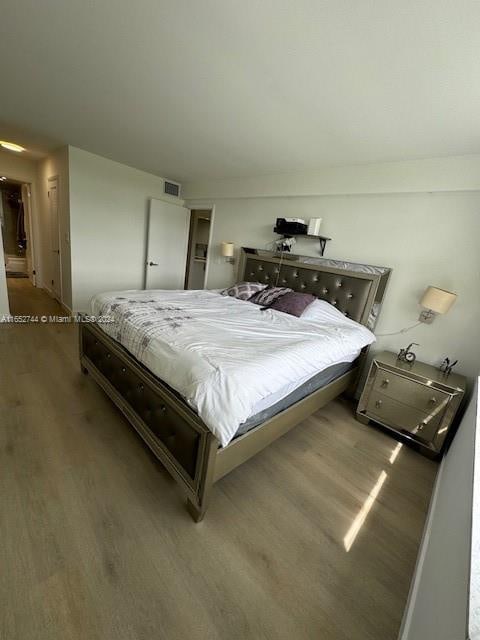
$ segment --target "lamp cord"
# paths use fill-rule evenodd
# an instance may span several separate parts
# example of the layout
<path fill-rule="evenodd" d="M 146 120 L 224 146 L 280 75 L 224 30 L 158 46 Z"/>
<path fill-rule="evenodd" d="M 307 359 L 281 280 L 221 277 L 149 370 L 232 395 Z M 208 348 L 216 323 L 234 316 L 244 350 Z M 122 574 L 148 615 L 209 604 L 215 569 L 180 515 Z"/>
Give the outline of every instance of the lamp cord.
<path fill-rule="evenodd" d="M 412 325 L 404 328 L 399 331 L 395 332 L 379 334 L 376 334 L 377 337 L 381 337 L 397 335 L 403 334 L 420 325 L 423 323 L 419 321 Z"/>

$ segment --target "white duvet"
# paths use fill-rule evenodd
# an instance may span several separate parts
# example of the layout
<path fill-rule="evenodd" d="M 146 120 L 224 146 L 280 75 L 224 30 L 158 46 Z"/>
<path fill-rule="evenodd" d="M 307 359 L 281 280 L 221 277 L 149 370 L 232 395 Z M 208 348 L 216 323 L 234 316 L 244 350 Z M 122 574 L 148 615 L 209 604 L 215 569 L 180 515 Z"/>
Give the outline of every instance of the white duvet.
<path fill-rule="evenodd" d="M 327 302 L 316 302 L 307 310 L 305 319 L 272 310 L 262 311 L 260 306 L 211 291 L 146 290 L 102 293 L 91 299 L 92 312 L 95 316 L 112 315 L 114 322 L 99 325 L 108 334 L 117 340 L 153 373 L 182 395 L 224 446 L 233 438 L 240 424 L 256 413 L 256 408 L 271 395 L 278 401 L 284 389 L 292 390 L 322 370 L 337 363 L 353 361 L 363 347 L 375 340 L 374 335 L 365 327 L 346 318 Z"/>

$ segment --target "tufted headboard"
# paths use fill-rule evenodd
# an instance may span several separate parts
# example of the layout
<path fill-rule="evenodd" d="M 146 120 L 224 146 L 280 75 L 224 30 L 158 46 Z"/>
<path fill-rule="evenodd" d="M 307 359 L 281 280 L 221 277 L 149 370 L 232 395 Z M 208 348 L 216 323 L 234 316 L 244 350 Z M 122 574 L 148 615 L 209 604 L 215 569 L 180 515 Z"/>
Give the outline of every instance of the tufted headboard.
<path fill-rule="evenodd" d="M 258 249 L 242 248 L 239 272 L 239 280 L 256 281 L 273 286 L 286 286 L 296 291 L 312 294 L 332 304 L 347 316 L 373 330 L 377 320 L 391 270 L 387 268 L 328 259 L 294 255 L 286 253 L 282 254 Z"/>

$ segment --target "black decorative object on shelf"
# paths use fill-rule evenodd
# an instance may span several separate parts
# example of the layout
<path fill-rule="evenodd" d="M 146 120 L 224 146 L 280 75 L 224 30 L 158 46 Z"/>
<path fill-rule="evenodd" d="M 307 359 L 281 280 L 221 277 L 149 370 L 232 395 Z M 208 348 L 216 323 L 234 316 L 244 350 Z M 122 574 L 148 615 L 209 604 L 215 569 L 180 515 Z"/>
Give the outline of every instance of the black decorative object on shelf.
<path fill-rule="evenodd" d="M 445 358 L 442 362 L 439 368 L 439 370 L 443 372 L 446 377 L 448 377 L 452 371 L 453 367 L 458 363 L 458 359 L 453 362 L 451 362 L 449 358 L 445 356 Z"/>
<path fill-rule="evenodd" d="M 320 244 L 320 255 L 323 256 L 326 248 L 326 243 L 332 239 L 322 235 L 314 235 L 307 233 L 308 226 L 304 220 L 299 218 L 277 218 L 274 232 L 283 236 L 283 242 L 279 241 L 281 250 L 287 252 L 291 251 L 291 246 L 295 243 L 290 241 L 299 236 L 303 236 L 307 238 L 318 239 Z"/>
<path fill-rule="evenodd" d="M 401 348 L 397 356 L 397 360 L 410 364 L 414 363 L 416 359 L 416 354 L 410 349 L 414 346 L 421 346 L 417 343 L 411 343 L 405 348 Z"/>

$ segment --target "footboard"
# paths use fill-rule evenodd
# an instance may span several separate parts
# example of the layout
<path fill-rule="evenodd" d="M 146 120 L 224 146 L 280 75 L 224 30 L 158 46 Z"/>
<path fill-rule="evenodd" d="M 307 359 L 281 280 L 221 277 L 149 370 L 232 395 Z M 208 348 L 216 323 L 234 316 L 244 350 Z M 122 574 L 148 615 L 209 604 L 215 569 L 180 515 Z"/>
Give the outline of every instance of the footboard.
<path fill-rule="evenodd" d="M 218 441 L 192 410 L 166 385 L 160 381 L 120 345 L 93 324 L 80 324 L 79 335 L 80 360 L 83 371 L 89 373 L 119 408 L 173 477 L 183 488 L 188 496 L 190 511 L 197 521 L 204 515 L 213 478 Z"/>

